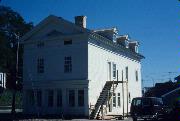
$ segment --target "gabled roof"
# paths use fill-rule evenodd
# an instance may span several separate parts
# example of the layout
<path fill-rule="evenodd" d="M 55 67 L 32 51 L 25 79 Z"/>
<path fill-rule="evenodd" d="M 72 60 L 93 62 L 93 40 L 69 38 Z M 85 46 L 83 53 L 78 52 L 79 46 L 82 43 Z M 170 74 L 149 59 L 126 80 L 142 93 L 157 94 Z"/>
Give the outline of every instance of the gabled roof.
<path fill-rule="evenodd" d="M 37 32 L 40 30 L 49 23 L 54 22 L 52 21 L 60 22 L 64 22 L 71 25 L 71 27 L 73 27 L 77 30 L 83 32 L 89 32 L 91 31 L 85 28 L 80 27 L 71 22 L 64 19 L 63 18 L 52 15 L 50 15 L 47 17 L 38 24 L 30 31 L 23 36 L 20 40 L 20 42 L 26 41 L 27 40 Z"/>

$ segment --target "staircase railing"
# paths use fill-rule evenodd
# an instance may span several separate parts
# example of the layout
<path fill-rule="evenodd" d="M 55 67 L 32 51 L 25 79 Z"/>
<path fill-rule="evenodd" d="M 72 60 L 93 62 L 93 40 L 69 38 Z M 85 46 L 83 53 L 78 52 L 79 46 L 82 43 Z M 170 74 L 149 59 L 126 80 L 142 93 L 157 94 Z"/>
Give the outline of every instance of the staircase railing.
<path fill-rule="evenodd" d="M 102 108 L 104 104 L 105 105 L 106 102 L 111 99 L 111 98 L 113 94 L 115 89 L 116 89 L 119 82 L 117 81 L 106 81 L 106 83 L 103 88 L 97 101 L 94 107 L 94 109 L 92 109 L 90 116 L 91 119 L 94 119 L 98 117 L 101 110 L 100 111 L 101 106 Z M 108 96 L 109 91 L 110 93 Z M 112 88 L 113 85 L 113 90 Z M 114 86 L 115 84 L 115 88 Z"/>

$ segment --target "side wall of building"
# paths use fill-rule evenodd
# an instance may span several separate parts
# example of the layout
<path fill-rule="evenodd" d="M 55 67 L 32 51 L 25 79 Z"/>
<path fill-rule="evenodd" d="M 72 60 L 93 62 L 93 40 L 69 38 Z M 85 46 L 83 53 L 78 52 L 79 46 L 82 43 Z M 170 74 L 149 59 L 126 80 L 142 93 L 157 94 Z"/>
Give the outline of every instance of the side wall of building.
<path fill-rule="evenodd" d="M 94 39 L 90 39 L 88 45 L 88 70 L 89 90 L 89 105 L 95 105 L 100 94 L 106 82 L 106 81 L 110 81 L 117 80 L 117 78 L 113 78 L 113 64 L 116 64 L 116 70 L 118 70 L 118 80 L 122 82 L 122 70 L 123 72 L 123 81 L 126 81 L 126 69 L 124 68 L 128 67 L 128 95 L 126 89 L 126 85 L 124 82 L 124 108 L 125 114 L 127 111 L 127 94 L 128 96 L 129 107 L 130 109 L 130 104 L 133 97 L 137 97 L 141 96 L 141 65 L 139 61 L 133 59 L 126 56 L 121 55 L 121 53 L 117 53 L 114 49 L 110 48 L 104 44 Z M 114 104 L 112 112 L 109 112 L 109 114 L 122 114 L 123 101 L 122 92 L 122 84 L 120 83 L 117 88 L 116 87 L 115 94 L 116 104 Z M 119 94 L 120 100 L 120 106 L 118 103 L 118 93 L 121 93 Z M 136 70 L 138 74 L 138 80 L 136 80 Z M 111 64 L 111 66 L 109 69 L 109 64 Z"/>

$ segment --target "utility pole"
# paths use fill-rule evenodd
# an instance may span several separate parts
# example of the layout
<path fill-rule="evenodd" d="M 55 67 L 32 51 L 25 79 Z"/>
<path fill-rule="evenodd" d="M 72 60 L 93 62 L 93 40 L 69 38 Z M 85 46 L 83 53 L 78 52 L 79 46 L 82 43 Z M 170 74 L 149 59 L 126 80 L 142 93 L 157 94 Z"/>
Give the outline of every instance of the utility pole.
<path fill-rule="evenodd" d="M 15 108 L 15 100 L 16 92 L 16 88 L 18 77 L 18 68 L 19 64 L 18 66 L 19 60 L 19 35 L 15 34 L 17 40 L 17 44 L 16 57 L 16 69 L 15 74 L 16 72 L 15 76 L 15 80 L 12 81 L 15 81 L 13 87 L 14 85 L 13 89 L 12 102 L 12 108 L 11 113 L 14 115 L 16 113 Z"/>
<path fill-rule="evenodd" d="M 123 120 L 124 118 L 124 87 L 123 74 L 123 69 L 122 71 L 122 90 L 123 102 Z"/>

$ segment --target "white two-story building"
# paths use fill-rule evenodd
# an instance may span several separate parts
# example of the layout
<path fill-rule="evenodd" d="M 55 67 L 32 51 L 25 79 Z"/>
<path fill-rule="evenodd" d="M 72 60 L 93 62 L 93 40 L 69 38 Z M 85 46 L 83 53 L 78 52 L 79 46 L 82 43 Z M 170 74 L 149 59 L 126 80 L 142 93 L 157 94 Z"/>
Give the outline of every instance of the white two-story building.
<path fill-rule="evenodd" d="M 118 30 L 114 28 L 98 30 L 90 30 L 86 28 L 86 16 L 75 16 L 75 24 L 60 17 L 50 15 L 42 21 L 36 26 L 31 31 L 21 38 L 21 42 L 24 46 L 24 50 L 23 93 L 23 111 L 27 114 L 39 114 L 44 115 L 49 114 L 66 115 L 85 116 L 94 118 L 105 115 L 125 115 L 129 110 L 132 98 L 141 96 L 141 61 L 144 57 L 138 53 L 138 49 L 139 43 L 136 41 L 130 40 L 127 35 L 118 35 Z"/>

